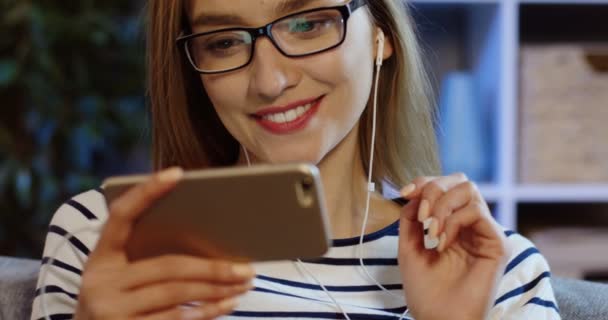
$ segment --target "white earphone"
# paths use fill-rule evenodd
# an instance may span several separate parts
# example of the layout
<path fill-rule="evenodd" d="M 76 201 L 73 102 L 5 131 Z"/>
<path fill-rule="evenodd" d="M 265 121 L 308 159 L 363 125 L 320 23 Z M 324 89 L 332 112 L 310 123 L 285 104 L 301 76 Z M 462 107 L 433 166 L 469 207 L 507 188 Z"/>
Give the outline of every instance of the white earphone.
<path fill-rule="evenodd" d="M 384 32 L 379 27 L 378 32 L 378 33 L 376 37 L 377 49 L 376 62 L 376 66 L 381 66 L 383 62 L 383 61 L 385 38 Z"/>
<path fill-rule="evenodd" d="M 371 193 L 375 191 L 375 185 L 372 181 L 372 176 L 374 156 L 374 151 L 376 131 L 376 122 L 379 76 L 383 61 L 385 40 L 385 36 L 382 29 L 378 28 L 378 33 L 376 37 L 377 51 L 375 59 L 375 65 L 376 69 L 374 90 L 373 97 L 373 110 L 372 132 L 368 173 L 367 196 L 365 213 L 359 240 L 359 245 L 357 248 L 357 254 L 360 265 L 365 275 L 377 286 L 383 291 L 401 300 L 403 297 L 391 292 L 378 282 L 369 272 L 364 264 L 361 250 L 366 226 L 368 221 Z M 347 320 L 351 319 L 343 307 L 305 265 L 300 259 L 297 259 L 297 266 L 303 269 L 308 275 L 312 277 L 315 281 L 323 290 L 342 313 Z M 246 148 L 241 144 L 248 166 L 252 165 Z M 410 309 L 406 307 L 405 311 L 399 316 L 399 320 L 404 319 L 412 319 L 406 316 Z"/>

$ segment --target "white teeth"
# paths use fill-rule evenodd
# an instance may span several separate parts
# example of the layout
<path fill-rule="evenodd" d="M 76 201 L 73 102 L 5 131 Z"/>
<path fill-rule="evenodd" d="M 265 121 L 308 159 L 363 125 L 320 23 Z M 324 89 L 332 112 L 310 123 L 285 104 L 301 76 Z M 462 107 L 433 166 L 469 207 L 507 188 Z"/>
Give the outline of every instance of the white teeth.
<path fill-rule="evenodd" d="M 290 122 L 296 119 L 297 117 L 297 113 L 296 111 L 292 109 L 285 113 L 286 121 Z"/>
<path fill-rule="evenodd" d="M 276 122 L 282 123 L 287 122 L 285 113 L 280 113 L 275 115 Z"/>
<path fill-rule="evenodd" d="M 279 123 L 284 123 L 294 121 L 305 113 L 312 107 L 312 102 L 303 106 L 300 106 L 294 109 L 292 109 L 286 112 L 267 115 L 266 114 L 263 118 L 272 122 Z"/>
<path fill-rule="evenodd" d="M 301 106 L 296 109 L 297 118 L 298 117 L 304 114 L 306 110 L 305 107 Z"/>

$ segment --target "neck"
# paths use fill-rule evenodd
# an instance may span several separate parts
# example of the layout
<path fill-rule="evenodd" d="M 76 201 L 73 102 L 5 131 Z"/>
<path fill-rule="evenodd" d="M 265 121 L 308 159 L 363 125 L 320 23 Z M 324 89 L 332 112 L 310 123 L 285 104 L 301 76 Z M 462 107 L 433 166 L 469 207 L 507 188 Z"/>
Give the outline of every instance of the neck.
<path fill-rule="evenodd" d="M 318 166 L 321 172 L 326 202 L 334 238 L 347 238 L 359 236 L 364 219 L 367 193 L 367 175 L 363 167 L 358 140 L 358 125 L 322 160 Z M 378 230 L 395 221 L 398 217 L 398 211 L 393 210 L 397 207 L 388 200 L 384 199 L 378 192 L 371 192 L 370 206 L 365 233 Z"/>

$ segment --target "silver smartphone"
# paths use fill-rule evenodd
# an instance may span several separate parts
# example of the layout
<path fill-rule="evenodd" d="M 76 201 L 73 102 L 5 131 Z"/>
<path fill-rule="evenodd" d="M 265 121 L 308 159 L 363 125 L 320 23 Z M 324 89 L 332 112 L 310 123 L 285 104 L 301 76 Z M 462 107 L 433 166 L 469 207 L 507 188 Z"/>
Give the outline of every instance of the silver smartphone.
<path fill-rule="evenodd" d="M 136 221 L 127 246 L 127 255 L 131 261 L 167 254 L 182 254 L 225 259 L 236 261 L 264 261 L 303 258 L 313 258 L 321 256 L 329 249 L 331 238 L 319 170 L 314 165 L 299 163 L 268 165 L 187 171 L 176 187 L 156 202 Z M 103 189 L 108 204 L 128 189 L 145 180 L 147 175 L 111 177 L 104 181 Z"/>

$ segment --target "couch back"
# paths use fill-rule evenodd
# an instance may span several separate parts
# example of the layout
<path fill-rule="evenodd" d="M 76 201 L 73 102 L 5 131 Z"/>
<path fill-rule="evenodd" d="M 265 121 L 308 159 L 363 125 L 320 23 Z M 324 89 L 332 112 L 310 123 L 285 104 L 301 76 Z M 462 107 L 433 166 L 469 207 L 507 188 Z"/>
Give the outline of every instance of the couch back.
<path fill-rule="evenodd" d="M 0 320 L 10 319 L 21 320 L 30 319 L 33 298 L 34 298 L 38 275 L 40 264 L 39 260 L 24 259 L 7 257 L 0 257 Z"/>
<path fill-rule="evenodd" d="M 6 319 L 25 320 L 30 318 L 32 303 L 34 296 L 40 264 L 39 260 L 24 259 L 7 257 L 0 257 L 0 319 Z M 553 278 L 552 283 L 563 320 L 608 319 L 608 285 L 579 280 L 559 278 Z"/>

